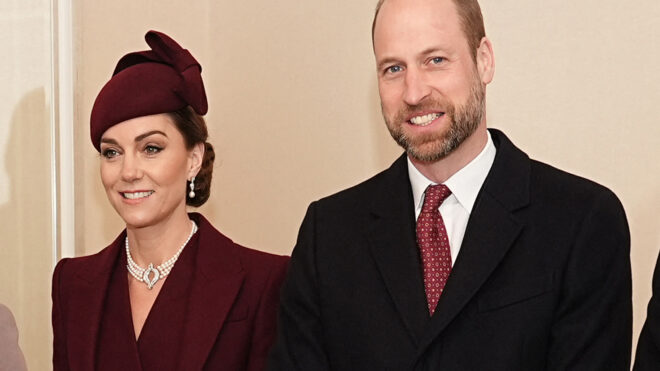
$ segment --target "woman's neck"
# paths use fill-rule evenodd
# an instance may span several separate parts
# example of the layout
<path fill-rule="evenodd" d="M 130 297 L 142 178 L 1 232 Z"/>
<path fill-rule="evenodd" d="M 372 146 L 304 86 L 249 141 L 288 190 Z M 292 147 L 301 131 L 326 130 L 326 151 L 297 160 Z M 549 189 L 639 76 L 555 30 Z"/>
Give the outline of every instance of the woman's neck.
<path fill-rule="evenodd" d="M 178 213 L 152 226 L 142 227 L 138 228 L 127 226 L 127 233 L 131 255 L 134 261 L 140 266 L 145 267 L 152 263 L 157 266 L 169 259 L 175 254 L 186 241 L 190 235 L 192 227 L 192 223 L 185 210 L 183 214 Z"/>

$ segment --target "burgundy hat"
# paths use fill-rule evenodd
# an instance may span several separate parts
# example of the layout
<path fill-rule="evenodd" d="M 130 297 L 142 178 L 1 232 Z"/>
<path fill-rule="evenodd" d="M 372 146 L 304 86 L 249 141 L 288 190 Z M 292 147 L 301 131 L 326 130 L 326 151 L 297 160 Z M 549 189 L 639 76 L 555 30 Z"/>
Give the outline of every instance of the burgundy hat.
<path fill-rule="evenodd" d="M 91 115 L 90 129 L 92 144 L 100 152 L 100 141 L 104 132 L 114 125 L 136 117 L 171 112 L 190 106 L 200 115 L 206 114 L 208 108 L 206 95 L 201 75 L 201 66 L 189 52 L 168 36 L 163 33 L 151 30 L 145 36 L 145 40 L 152 50 L 129 53 L 119 60 L 111 78 L 101 90 L 95 101 Z"/>

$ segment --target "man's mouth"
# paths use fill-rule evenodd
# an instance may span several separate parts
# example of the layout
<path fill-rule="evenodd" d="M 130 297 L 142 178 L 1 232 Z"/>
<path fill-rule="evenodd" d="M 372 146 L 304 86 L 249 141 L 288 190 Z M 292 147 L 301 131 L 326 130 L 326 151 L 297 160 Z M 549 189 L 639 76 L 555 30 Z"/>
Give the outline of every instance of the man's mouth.
<path fill-rule="evenodd" d="M 149 196 L 155 192 L 153 191 L 140 191 L 136 192 L 121 192 L 121 194 L 124 198 L 133 200 L 134 199 L 145 198 Z"/>
<path fill-rule="evenodd" d="M 410 119 L 409 120 L 409 124 L 410 123 L 417 126 L 426 126 L 438 118 L 444 115 L 444 112 L 438 112 L 436 113 L 432 113 L 423 115 L 415 116 Z"/>

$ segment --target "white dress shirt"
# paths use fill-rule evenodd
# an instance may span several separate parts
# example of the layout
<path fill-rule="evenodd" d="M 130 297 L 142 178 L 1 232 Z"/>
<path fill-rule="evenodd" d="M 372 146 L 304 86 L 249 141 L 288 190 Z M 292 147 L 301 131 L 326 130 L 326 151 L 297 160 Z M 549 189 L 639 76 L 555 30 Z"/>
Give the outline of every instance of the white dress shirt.
<path fill-rule="evenodd" d="M 459 253 L 468 221 L 477 196 L 493 164 L 496 152 L 496 148 L 489 133 L 487 143 L 480 153 L 469 163 L 443 183 L 451 190 L 452 194 L 440 205 L 439 210 L 445 225 L 450 245 L 452 264 L 454 264 Z M 415 213 L 415 218 L 419 217 L 423 204 L 425 190 L 430 185 L 436 184 L 423 175 L 408 158 L 408 172 L 413 194 Z"/>

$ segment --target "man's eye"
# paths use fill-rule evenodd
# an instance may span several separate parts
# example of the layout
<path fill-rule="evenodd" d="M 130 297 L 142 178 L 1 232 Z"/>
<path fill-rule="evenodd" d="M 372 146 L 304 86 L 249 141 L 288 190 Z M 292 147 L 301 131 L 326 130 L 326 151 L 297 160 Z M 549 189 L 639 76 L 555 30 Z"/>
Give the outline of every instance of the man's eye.
<path fill-rule="evenodd" d="M 445 59 L 442 57 L 435 57 L 431 59 L 431 62 L 434 64 L 438 64 L 442 63 Z"/>
<path fill-rule="evenodd" d="M 397 65 L 393 66 L 391 66 L 386 69 L 386 72 L 391 74 L 392 73 L 396 73 L 401 71 L 402 69 L 402 67 Z"/>
<path fill-rule="evenodd" d="M 118 156 L 119 153 L 116 150 L 112 149 L 106 149 L 102 151 L 102 156 L 109 159 Z"/>

